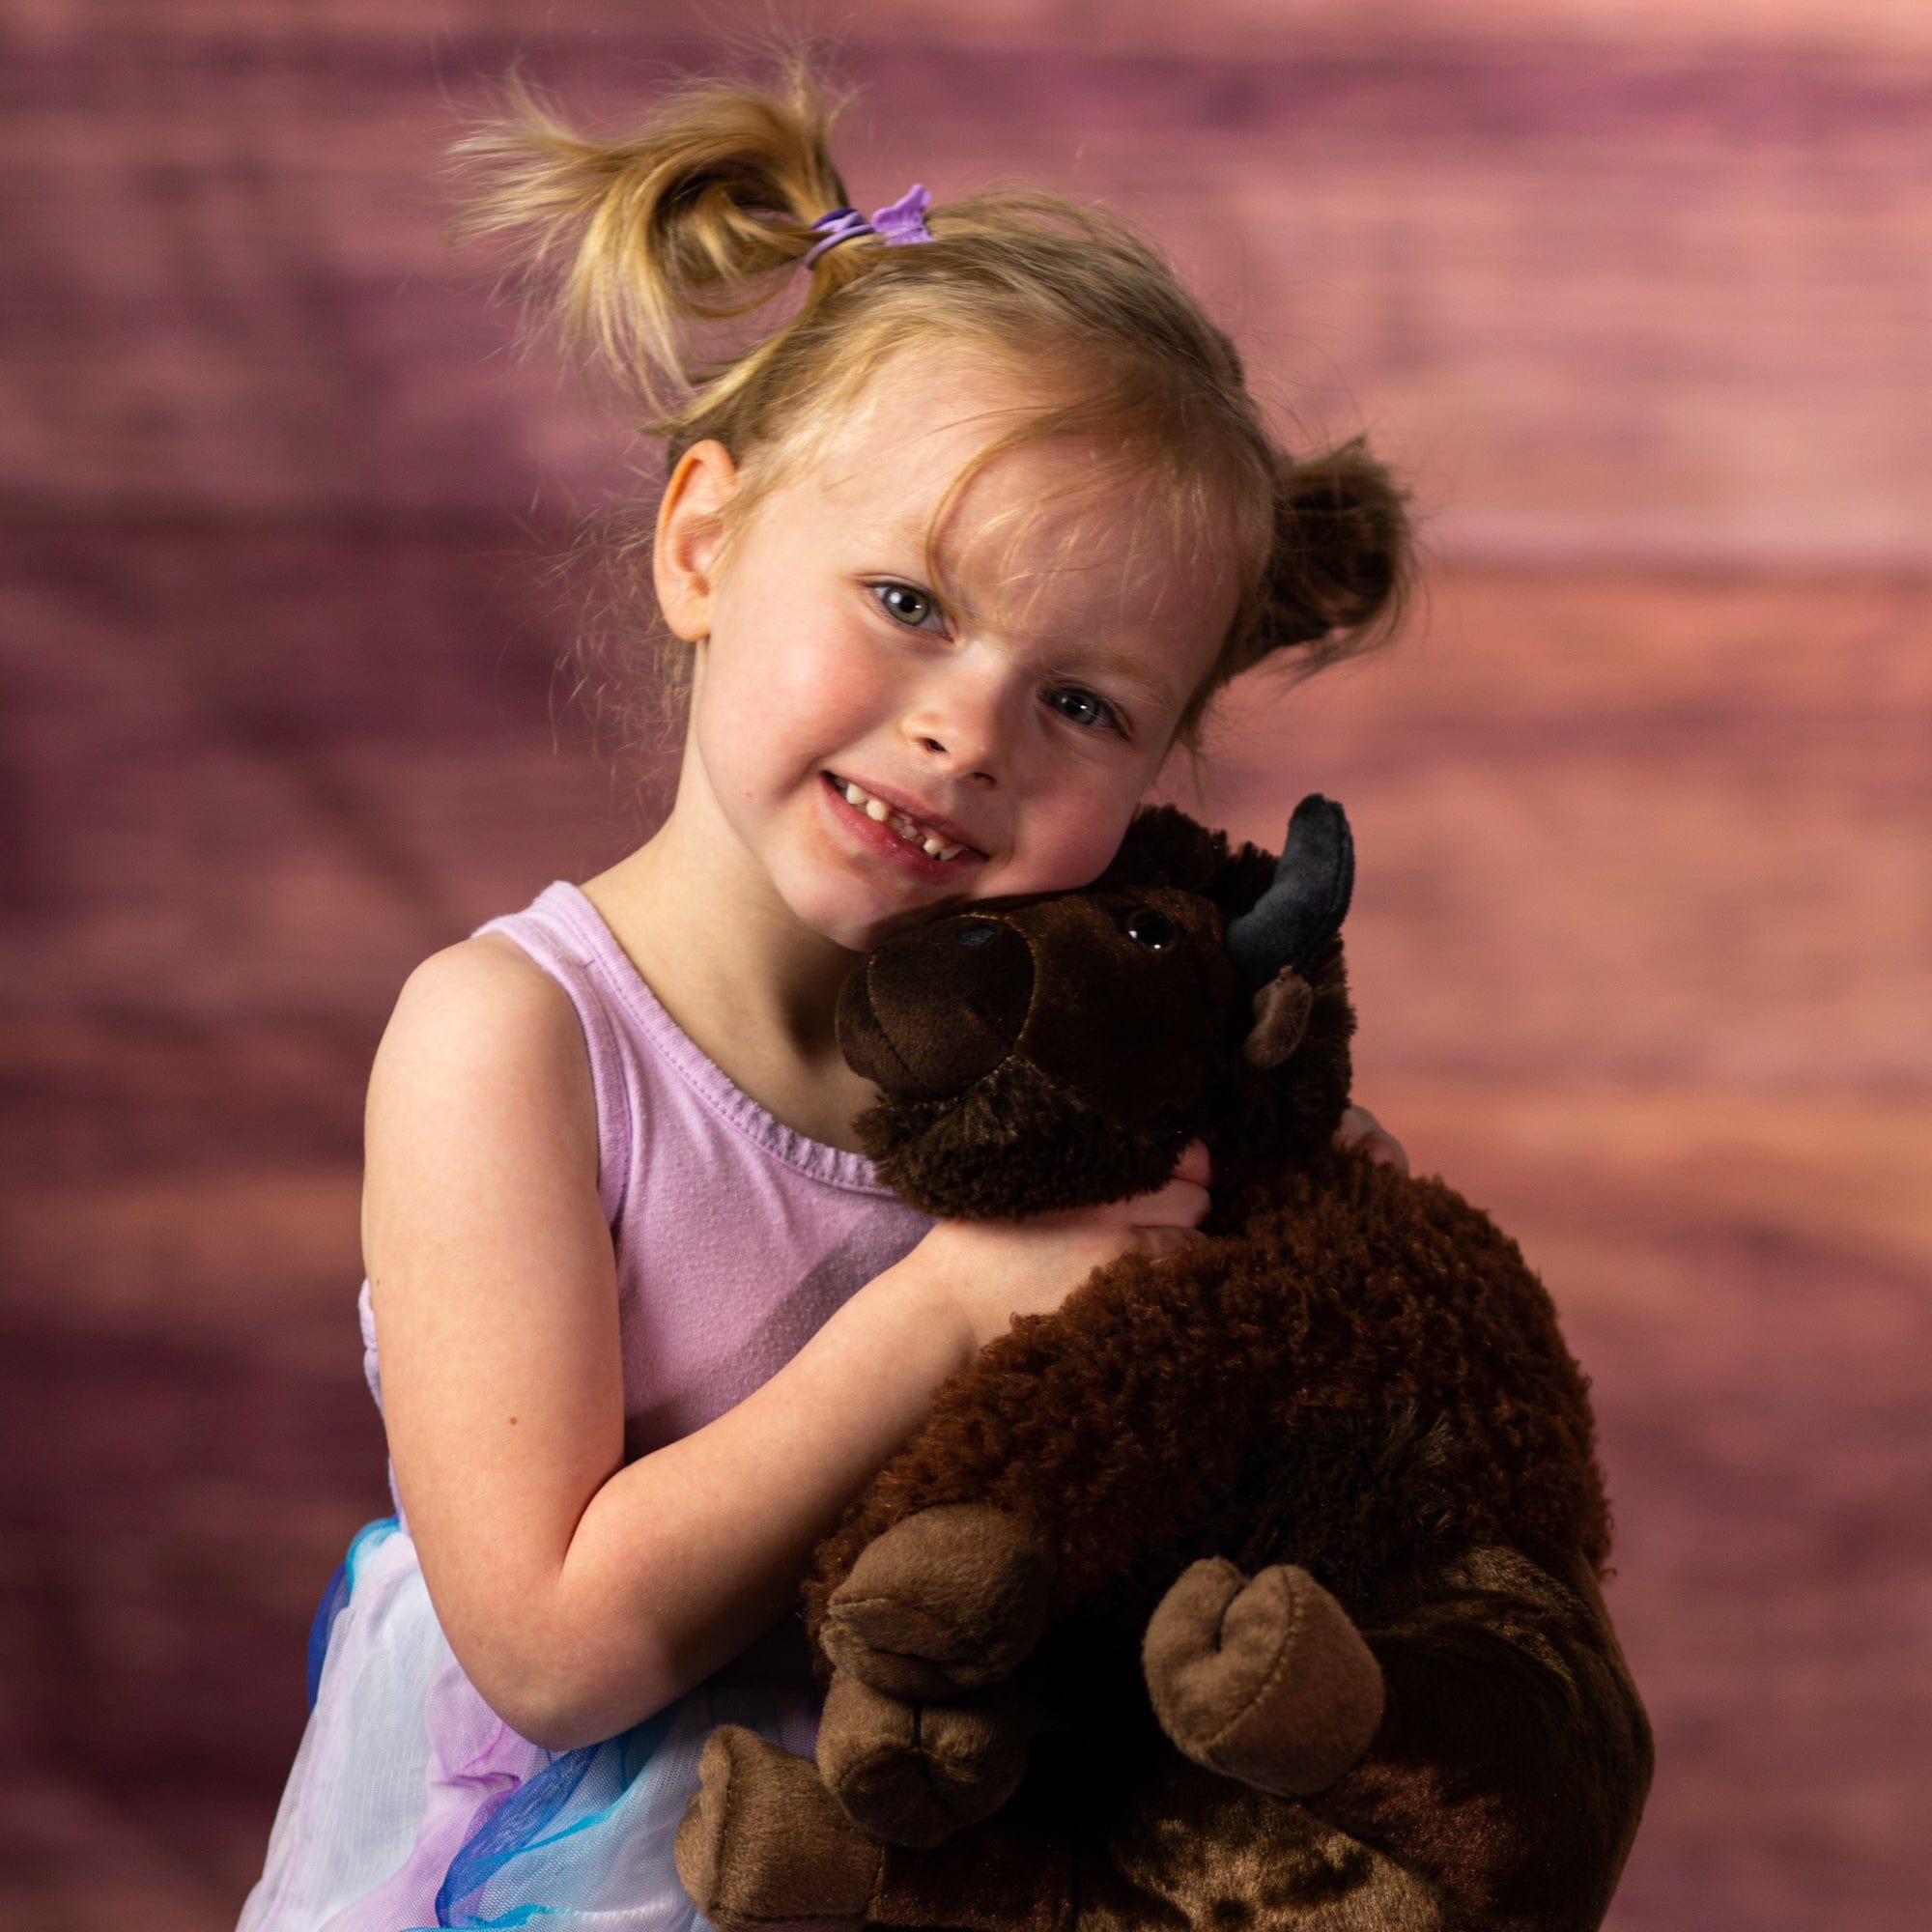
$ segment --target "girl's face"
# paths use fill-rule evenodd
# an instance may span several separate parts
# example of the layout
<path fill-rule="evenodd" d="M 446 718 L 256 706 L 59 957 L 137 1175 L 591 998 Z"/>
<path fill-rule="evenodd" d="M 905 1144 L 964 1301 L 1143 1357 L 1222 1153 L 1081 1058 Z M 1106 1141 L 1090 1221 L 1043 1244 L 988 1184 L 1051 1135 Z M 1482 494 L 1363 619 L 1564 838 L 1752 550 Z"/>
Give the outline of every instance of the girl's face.
<path fill-rule="evenodd" d="M 862 952 L 936 908 L 993 895 L 1081 887 L 1103 870 L 1165 755 L 1180 712 L 1211 663 L 1234 613 L 1237 590 L 1231 557 L 1178 557 L 1159 504 L 1127 485 L 1097 486 L 1078 445 L 1030 445 L 999 456 L 960 492 L 937 534 L 945 585 L 927 580 L 921 542 L 933 509 L 960 466 L 1011 421 L 985 412 L 1019 408 L 1022 394 L 971 361 L 923 353 L 888 366 L 821 457 L 768 494 L 723 558 L 699 520 L 727 498 L 737 474 L 721 443 L 688 451 L 668 488 L 659 522 L 658 588 L 672 628 L 698 646 L 678 810 L 690 799 L 725 878 L 755 863 L 798 920 L 842 947 Z M 851 786 L 878 802 L 870 811 L 849 800 Z"/>

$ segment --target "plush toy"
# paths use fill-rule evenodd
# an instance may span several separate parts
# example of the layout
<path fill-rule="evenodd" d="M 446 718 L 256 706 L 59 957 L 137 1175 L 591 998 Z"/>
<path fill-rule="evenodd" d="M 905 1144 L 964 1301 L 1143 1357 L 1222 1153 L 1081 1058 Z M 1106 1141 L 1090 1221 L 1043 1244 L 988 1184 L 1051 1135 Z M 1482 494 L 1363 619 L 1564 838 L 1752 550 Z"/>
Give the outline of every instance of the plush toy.
<path fill-rule="evenodd" d="M 814 1764 L 734 1725 L 709 1738 L 675 1856 L 692 1898 L 722 1928 L 826 1920 L 1005 1932 L 1293 1927 L 1347 1932 L 1597 1927 L 1631 1847 L 1653 1770 L 1652 1734 L 1599 1591 L 1611 1536 L 1585 1378 L 1564 1346 L 1549 1296 L 1508 1236 L 1448 1187 L 1332 1144 L 1349 1096 L 1351 1013 L 1339 937 L 1353 856 L 1341 809 L 1316 796 L 1297 808 L 1280 863 L 1164 806 L 1140 811 L 1109 871 L 1084 891 L 983 900 L 891 939 L 865 959 L 840 997 L 840 1048 L 883 1093 L 858 1128 L 881 1174 L 908 1200 L 941 1216 L 1020 1216 L 1158 1188 L 1190 1138 L 1208 1142 L 1216 1173 L 1204 1238 L 1161 1258 L 1134 1251 L 1098 1269 L 1051 1315 L 1023 1317 L 936 1394 L 926 1425 L 874 1479 L 817 1550 L 803 1611 L 827 1691 Z"/>

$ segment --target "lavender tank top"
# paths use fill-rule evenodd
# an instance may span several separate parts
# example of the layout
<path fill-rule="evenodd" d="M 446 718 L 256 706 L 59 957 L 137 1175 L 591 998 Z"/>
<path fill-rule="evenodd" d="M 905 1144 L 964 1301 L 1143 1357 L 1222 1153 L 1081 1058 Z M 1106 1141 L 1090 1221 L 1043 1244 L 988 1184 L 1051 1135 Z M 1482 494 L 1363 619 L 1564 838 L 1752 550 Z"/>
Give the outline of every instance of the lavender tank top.
<path fill-rule="evenodd" d="M 706 1738 L 719 1723 L 743 1723 L 794 1755 L 812 1756 L 821 1703 L 801 1620 L 794 1614 L 664 1709 L 612 1739 L 555 1754 L 516 1734 L 466 1677 L 437 1620 L 406 1523 L 386 1518 L 363 1527 L 326 1591 L 311 1646 L 311 1715 L 239 1932 L 393 1932 L 397 1926 L 512 1924 L 707 1932 L 674 1874 L 673 1838 L 698 1782 L 696 1766 Z M 581 1019 L 599 1124 L 599 1192 L 615 1250 L 628 1461 L 715 1420 L 768 1379 L 858 1288 L 903 1257 L 933 1224 L 884 1187 L 867 1159 L 792 1131 L 739 1089 L 670 1018 L 579 888 L 556 882 L 523 911 L 478 928 L 505 934 L 563 987 Z M 379 1407 L 383 1395 L 367 1281 L 359 1297 L 366 1372 Z"/>
<path fill-rule="evenodd" d="M 563 987 L 578 1013 L 588 1054 L 598 1121 L 600 1196 L 616 1253 L 627 1462 L 690 1433 L 728 1410 L 782 1367 L 855 1291 L 902 1258 L 933 1225 L 933 1217 L 905 1205 L 878 1179 L 869 1157 L 810 1138 L 784 1124 L 736 1086 L 677 1025 L 638 972 L 590 900 L 574 885 L 556 881 L 519 913 L 492 920 L 476 930 L 508 936 Z M 382 1398 L 376 1331 L 366 1279 L 358 1300 L 367 1379 L 380 1407 Z"/>

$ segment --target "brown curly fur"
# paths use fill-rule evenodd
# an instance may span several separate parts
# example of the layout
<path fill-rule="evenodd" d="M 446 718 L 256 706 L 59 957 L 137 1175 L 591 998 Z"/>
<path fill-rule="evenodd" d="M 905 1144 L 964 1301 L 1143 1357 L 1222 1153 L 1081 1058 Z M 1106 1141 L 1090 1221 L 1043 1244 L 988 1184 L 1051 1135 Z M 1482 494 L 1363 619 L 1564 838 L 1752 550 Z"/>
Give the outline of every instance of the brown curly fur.
<path fill-rule="evenodd" d="M 818 1548 L 807 1593 L 808 1624 L 816 1634 L 826 1599 L 868 1542 L 910 1512 L 947 1502 L 984 1501 L 1033 1525 L 1058 1556 L 1055 1614 L 1118 1600 L 1136 1577 L 1146 1608 L 1194 1557 L 1222 1552 L 1251 1571 L 1276 1559 L 1299 1562 L 1356 1613 L 1394 1561 L 1427 1544 L 1507 1542 L 1578 1548 L 1601 1575 L 1611 1538 L 1583 1376 L 1562 1344 L 1550 1299 L 1511 1240 L 1448 1187 L 1353 1153 L 1330 1153 L 1282 1179 L 1277 1200 L 1252 1212 L 1217 1206 L 1205 1244 L 1159 1261 L 1132 1253 L 1099 1270 L 1051 1316 L 1022 1317 L 936 1396 L 927 1423 Z M 1426 1415 L 1428 1455 L 1395 1453 Z M 1366 1457 L 1381 1473 L 1362 1484 Z"/>
<path fill-rule="evenodd" d="M 1050 1629 L 1018 1679 L 1068 1727 L 1043 1733 L 1011 1812 L 928 1855 L 893 1851 L 873 1918 L 901 1925 L 1073 1924 L 1099 1926 L 1594 1927 L 1605 1909 L 1650 1783 L 1651 1738 L 1598 1592 L 1612 1542 L 1585 1376 L 1564 1346 L 1551 1299 L 1512 1240 L 1452 1189 L 1331 1145 L 1348 1095 L 1352 1017 L 1339 939 L 1310 968 L 1311 1016 L 1299 1047 L 1282 1067 L 1253 1067 L 1238 1051 L 1253 1015 L 1239 987 L 1227 999 L 1204 1107 L 1121 1140 L 1110 1190 L 1104 1138 L 1090 1134 L 1081 1161 L 1090 1201 L 1155 1185 L 1194 1131 L 1213 1144 L 1218 1177 L 1205 1241 L 1160 1261 L 1134 1252 L 1098 1270 L 1052 1315 L 1021 1318 L 937 1395 L 923 1429 L 876 1477 L 816 1551 L 804 1604 L 815 1652 L 830 1595 L 872 1539 L 913 1512 L 954 1501 L 990 1504 L 1026 1525 L 1057 1561 Z M 1155 1726 L 1139 1674 L 1138 1641 L 1155 1603 L 1189 1562 L 1224 1556 L 1251 1574 L 1278 1561 L 1302 1565 L 1336 1597 L 1376 1652 L 1390 1691 L 1382 1736 L 1355 1771 L 1306 1802 L 1267 1797 L 1186 1764 Z M 1274 858 L 1161 808 L 1138 815 L 1117 861 L 1088 894 L 1165 890 L 1198 895 L 1221 921 L 1248 907 L 1273 877 Z M 946 1108 L 886 1100 L 861 1124 L 908 1199 L 944 1203 L 960 1152 L 930 1138 Z M 1048 1881 L 1025 1918 L 968 1913 L 974 1861 L 1011 1860 L 1015 1833 L 1032 1833 L 1078 1881 Z M 1031 1169 L 1008 1165 L 975 1177 L 975 1212 L 1021 1213 L 1066 1134 L 1043 1086 Z M 1033 941 L 1041 975 L 1081 970 L 1084 943 L 1071 926 Z M 1006 1132 L 1027 1087 L 1002 1089 Z"/>

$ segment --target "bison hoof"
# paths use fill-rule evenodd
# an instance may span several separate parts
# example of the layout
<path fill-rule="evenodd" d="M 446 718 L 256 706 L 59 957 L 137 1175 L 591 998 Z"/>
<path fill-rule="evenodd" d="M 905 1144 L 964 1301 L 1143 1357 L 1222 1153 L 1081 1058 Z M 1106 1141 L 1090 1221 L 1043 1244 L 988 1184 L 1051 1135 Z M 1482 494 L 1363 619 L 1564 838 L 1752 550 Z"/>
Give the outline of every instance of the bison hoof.
<path fill-rule="evenodd" d="M 828 1600 L 819 1640 L 831 1660 L 848 1674 L 883 1692 L 913 1699 L 943 1697 L 1000 1681 L 1034 1648 L 1045 1624 L 1053 1571 L 1048 1558 L 1015 1519 L 982 1504 L 938 1506 L 907 1517 L 871 1542 Z"/>
<path fill-rule="evenodd" d="M 835 1803 L 810 1760 L 794 1756 L 748 1728 L 725 1724 L 712 1731 L 699 1757 L 699 1787 L 674 1835 L 673 1859 L 680 1881 L 700 1912 L 724 1932 L 770 1932 L 774 1921 L 845 1923 L 863 1917 L 876 1889 L 884 1850 L 856 1828 Z"/>
<path fill-rule="evenodd" d="M 1005 1685 L 945 1702 L 922 1704 L 893 1696 L 842 1672 L 836 1676 L 824 1705 L 817 1741 L 817 1764 L 825 1785 L 854 1822 L 885 1844 L 926 1849 L 998 1810 L 1017 1788 L 1025 1770 L 1028 1727 L 1016 1695 Z"/>
<path fill-rule="evenodd" d="M 1152 1705 L 1168 1736 L 1186 1756 L 1213 1771 L 1281 1796 L 1312 1793 L 1334 1781 L 1366 1752 L 1382 1719 L 1384 1693 L 1381 1670 L 1362 1636 L 1334 1597 L 1298 1565 L 1274 1565 L 1250 1580 L 1223 1558 L 1194 1562 L 1157 1605 L 1144 1638 L 1143 1661 Z"/>

